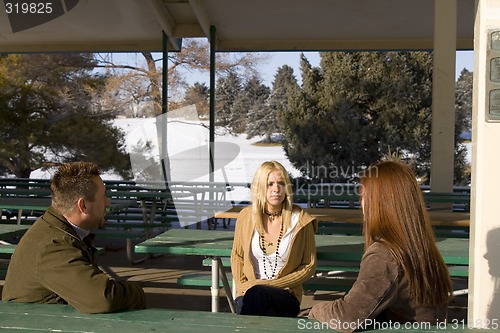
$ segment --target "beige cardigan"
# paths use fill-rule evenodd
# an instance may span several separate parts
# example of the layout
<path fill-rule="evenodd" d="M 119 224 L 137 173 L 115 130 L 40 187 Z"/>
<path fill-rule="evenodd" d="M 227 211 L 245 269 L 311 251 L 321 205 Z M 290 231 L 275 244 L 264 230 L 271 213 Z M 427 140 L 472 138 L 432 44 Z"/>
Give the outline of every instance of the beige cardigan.
<path fill-rule="evenodd" d="M 236 287 L 237 296 L 242 296 L 247 289 L 257 284 L 267 285 L 289 290 L 300 302 L 303 294 L 302 284 L 306 281 L 314 274 L 316 266 L 316 249 L 314 236 L 317 229 L 317 224 L 316 220 L 298 206 L 294 206 L 294 210 L 299 211 L 299 219 L 296 232 L 293 237 L 289 255 L 286 263 L 273 280 L 257 280 L 255 273 L 255 269 L 251 257 L 251 241 L 253 233 L 255 229 L 255 224 L 252 220 L 252 206 L 242 209 L 236 222 L 234 239 L 231 257 L 231 268 Z"/>

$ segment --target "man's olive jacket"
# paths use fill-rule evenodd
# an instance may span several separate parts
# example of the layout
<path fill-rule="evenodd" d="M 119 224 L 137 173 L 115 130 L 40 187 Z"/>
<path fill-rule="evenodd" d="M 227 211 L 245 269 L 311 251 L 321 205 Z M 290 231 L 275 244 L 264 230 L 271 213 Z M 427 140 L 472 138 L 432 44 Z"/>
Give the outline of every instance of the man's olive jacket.
<path fill-rule="evenodd" d="M 85 313 L 103 313 L 116 311 L 124 309 L 139 309 L 145 307 L 145 293 L 137 283 L 113 280 L 97 267 L 95 249 L 81 240 L 67 220 L 51 206 L 47 211 L 34 223 L 21 239 L 10 261 L 2 293 L 2 300 L 32 303 L 68 303 L 80 312 Z"/>

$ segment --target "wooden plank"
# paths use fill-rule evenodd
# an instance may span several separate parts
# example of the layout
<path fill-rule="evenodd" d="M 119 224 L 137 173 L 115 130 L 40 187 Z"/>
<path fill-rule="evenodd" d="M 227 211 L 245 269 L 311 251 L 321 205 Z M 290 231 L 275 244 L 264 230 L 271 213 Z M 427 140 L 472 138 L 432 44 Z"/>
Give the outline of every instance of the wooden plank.
<path fill-rule="evenodd" d="M 328 291 L 348 292 L 351 288 L 355 281 L 355 278 L 349 278 L 327 277 L 313 277 L 304 283 L 303 286 L 304 290 L 315 291 L 319 290 Z"/>
<path fill-rule="evenodd" d="M 230 313 L 217 313 L 198 311 L 189 311 L 158 309 L 150 309 L 103 314 L 82 314 L 77 312 L 69 306 L 65 305 L 30 304 L 16 303 L 0 303 L 0 329 L 23 331 L 37 331 L 44 330 L 81 333 L 86 332 L 117 332 L 121 333 L 156 332 L 214 333 L 229 332 L 255 333 L 268 332 L 304 332 L 304 327 L 298 326 L 298 318 L 259 317 L 255 316 L 236 316 Z M 317 329 L 312 327 L 307 332 L 323 332 L 332 331 L 325 327 Z M 303 325 L 314 321 L 301 318 Z"/>
<path fill-rule="evenodd" d="M 5 254 L 13 254 L 15 250 L 16 246 L 15 244 L 1 244 L 0 242 L 0 253 Z"/>
<path fill-rule="evenodd" d="M 0 253 L 7 254 L 13 254 L 16 248 L 16 244 L 0 244 Z M 105 249 L 103 248 L 97 248 L 97 254 L 103 254 L 105 253 Z"/>
<path fill-rule="evenodd" d="M 332 221 L 341 222 L 362 223 L 363 221 L 362 209 L 322 208 L 303 208 L 305 210 L 319 221 L 324 222 Z M 431 210 L 428 211 L 430 219 L 432 225 L 438 225 L 464 227 L 470 225 L 470 212 L 456 212 L 440 210 Z M 228 210 L 216 212 L 214 216 L 217 218 L 224 218 L 237 219 L 239 213 L 245 206 L 235 206 Z"/>
<path fill-rule="evenodd" d="M 18 225 L 4 224 L 0 224 L 0 239 L 7 239 L 11 237 L 23 235 L 28 229 L 31 226 L 27 225 Z"/>
<path fill-rule="evenodd" d="M 51 202 L 51 197 L 38 197 L 34 196 L 32 197 L 0 197 L 0 209 L 25 210 L 44 211 L 50 206 Z M 135 201 L 129 200 L 111 200 L 111 204 L 108 210 L 111 211 L 119 211 L 127 207 L 135 204 Z"/>
<path fill-rule="evenodd" d="M 195 273 L 185 274 L 177 278 L 177 283 L 181 285 L 190 286 L 197 286 L 210 287 L 212 282 L 210 271 L 205 273 Z M 229 285 L 232 286 L 232 276 L 230 272 L 225 275 L 227 276 Z M 219 285 L 222 289 L 223 286 L 221 278 L 219 281 Z"/>
<path fill-rule="evenodd" d="M 360 267 L 359 265 L 359 261 L 330 260 L 318 260 L 316 267 L 316 273 L 319 274 L 326 272 L 359 272 Z M 448 267 L 451 277 L 464 277 L 468 276 L 469 267 L 466 265 L 450 265 Z M 230 257 L 222 257 L 221 261 L 224 267 L 231 267 Z M 212 266 L 212 258 L 207 258 L 202 261 L 202 266 Z"/>
<path fill-rule="evenodd" d="M 209 232 L 202 230 L 172 229 L 135 246 L 135 251 L 139 253 L 164 253 L 194 255 L 205 255 L 209 256 L 230 257 L 233 241 L 234 231 L 224 231 L 214 230 Z M 333 235 L 316 235 L 317 256 L 318 260 L 345 260 L 360 261 L 364 251 L 364 240 L 362 236 Z M 468 265 L 469 243 L 469 239 L 447 238 L 437 238 L 436 243 L 446 263 L 453 265 Z"/>
<path fill-rule="evenodd" d="M 0 329 L 8 331 L 35 332 L 45 331 L 82 333 L 86 332 L 119 333 L 156 332 L 212 333 L 231 332 L 251 333 L 306 332 L 314 333 L 321 332 L 332 332 L 332 330 L 319 322 L 302 318 L 291 318 L 248 316 L 236 316 L 231 313 L 214 313 L 206 311 L 195 311 L 160 309 L 149 309 L 102 314 L 81 314 L 68 305 L 14 303 L 0 302 Z M 436 333 L 441 332 L 474 333 L 486 331 L 486 329 L 476 329 L 468 328 L 466 324 L 458 322 L 440 326 L 430 325 L 412 325 L 405 327 L 390 329 L 383 327 L 379 330 L 370 330 L 370 332 L 382 332 L 387 333 L 404 331 L 409 333 L 422 332 Z"/>

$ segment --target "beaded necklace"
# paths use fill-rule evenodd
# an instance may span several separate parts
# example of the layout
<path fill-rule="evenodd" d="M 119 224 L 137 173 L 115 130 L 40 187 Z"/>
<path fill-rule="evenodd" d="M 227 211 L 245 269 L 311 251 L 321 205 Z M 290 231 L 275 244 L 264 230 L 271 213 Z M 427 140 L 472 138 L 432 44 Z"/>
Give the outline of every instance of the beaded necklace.
<path fill-rule="evenodd" d="M 273 279 L 275 276 L 278 263 L 279 249 L 281 241 L 283 236 L 284 225 L 282 220 L 281 224 L 279 236 L 277 242 L 274 260 L 274 266 L 272 270 L 271 276 L 268 275 L 266 267 L 267 265 L 272 266 L 272 261 L 270 257 L 267 252 L 264 239 L 264 234 L 262 233 L 260 237 L 261 248 L 263 252 L 263 263 L 264 275 L 269 279 Z M 271 214 L 266 211 L 265 212 L 269 217 L 270 219 L 274 220 L 276 217 L 281 215 L 281 211 Z"/>
<path fill-rule="evenodd" d="M 264 213 L 269 216 L 269 217 L 273 222 L 275 218 L 282 215 L 282 210 L 275 212 L 272 213 L 267 211 L 268 210 L 264 209 Z"/>

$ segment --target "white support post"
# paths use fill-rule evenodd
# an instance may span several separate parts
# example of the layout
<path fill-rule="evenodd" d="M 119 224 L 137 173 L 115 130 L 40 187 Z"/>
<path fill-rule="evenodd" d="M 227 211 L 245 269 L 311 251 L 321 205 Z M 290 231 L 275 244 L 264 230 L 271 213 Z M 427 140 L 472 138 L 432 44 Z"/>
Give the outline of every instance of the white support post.
<path fill-rule="evenodd" d="M 476 0 L 476 5 L 474 37 L 474 63 L 472 147 L 471 225 L 470 240 L 470 254 L 468 316 L 468 323 L 469 327 L 499 329 L 500 323 L 500 230 L 499 207 L 498 203 L 500 186 L 500 156 L 499 152 L 500 136 L 500 0 Z"/>

